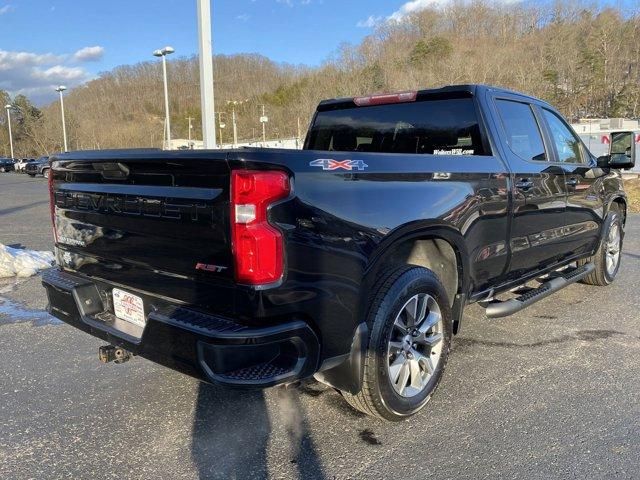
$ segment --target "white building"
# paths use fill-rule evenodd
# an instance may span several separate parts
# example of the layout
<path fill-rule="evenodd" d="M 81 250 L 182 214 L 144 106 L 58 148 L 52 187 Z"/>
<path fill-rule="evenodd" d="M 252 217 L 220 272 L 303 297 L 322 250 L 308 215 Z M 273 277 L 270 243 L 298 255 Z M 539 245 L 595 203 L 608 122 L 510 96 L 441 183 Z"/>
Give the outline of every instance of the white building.
<path fill-rule="evenodd" d="M 303 140 L 294 137 L 292 138 L 278 139 L 274 140 L 246 142 L 239 142 L 235 145 L 231 143 L 223 143 L 219 148 L 226 149 L 241 148 L 245 147 L 260 148 L 302 149 L 303 144 Z M 178 150 L 193 149 L 198 150 L 203 149 L 203 140 L 173 139 L 172 138 L 170 150 Z"/>
<path fill-rule="evenodd" d="M 610 136 L 612 132 L 621 131 L 634 131 L 636 135 L 636 158 L 640 159 L 640 122 L 637 120 L 630 120 L 622 118 L 610 118 L 608 119 L 580 119 L 580 121 L 571 125 L 574 130 L 581 138 L 592 153 L 596 156 L 608 155 Z M 632 171 L 640 173 L 640 162 Z"/>

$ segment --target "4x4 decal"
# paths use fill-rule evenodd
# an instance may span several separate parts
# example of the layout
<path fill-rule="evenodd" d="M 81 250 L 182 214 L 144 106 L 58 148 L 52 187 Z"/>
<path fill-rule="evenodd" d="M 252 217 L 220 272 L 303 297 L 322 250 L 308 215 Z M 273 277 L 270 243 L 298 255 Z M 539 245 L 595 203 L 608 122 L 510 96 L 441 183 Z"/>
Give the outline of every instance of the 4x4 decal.
<path fill-rule="evenodd" d="M 355 170 L 365 170 L 368 166 L 364 161 L 360 160 L 352 160 L 348 159 L 346 160 L 324 159 L 317 159 L 310 162 L 309 166 L 315 166 L 322 167 L 322 169 L 330 171 L 335 170 L 342 169 L 350 171 Z"/>

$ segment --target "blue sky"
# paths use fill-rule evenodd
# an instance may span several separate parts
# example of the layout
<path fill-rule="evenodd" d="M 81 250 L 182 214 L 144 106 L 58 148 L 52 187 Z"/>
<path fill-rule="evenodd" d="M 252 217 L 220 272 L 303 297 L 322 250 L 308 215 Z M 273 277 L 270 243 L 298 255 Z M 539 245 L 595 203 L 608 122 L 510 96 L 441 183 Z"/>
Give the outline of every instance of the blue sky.
<path fill-rule="evenodd" d="M 174 46 L 177 55 L 189 56 L 197 53 L 197 29 L 196 0 L 0 0 L 0 72 L 5 72 L 5 78 L 0 74 L 0 88 L 14 93 L 25 93 L 40 102 L 54 98 L 47 92 L 57 83 L 77 85 L 98 74 L 119 65 L 154 60 L 150 52 L 165 45 Z M 372 30 L 355 25 L 370 15 L 391 14 L 403 5 L 404 1 L 374 0 L 212 0 L 214 47 L 215 53 L 258 52 L 276 61 L 296 64 L 319 65 L 343 42 L 357 42 Z"/>
<path fill-rule="evenodd" d="M 72 87 L 116 66 L 152 60 L 151 51 L 166 45 L 174 46 L 177 55 L 189 56 L 197 52 L 196 0 L 0 0 L 0 89 L 8 90 L 11 94 L 25 93 L 40 103 L 53 98 L 52 86 L 62 83 Z M 260 53 L 276 61 L 296 64 L 317 65 L 328 58 L 343 42 L 356 43 L 372 31 L 371 25 L 384 18 L 401 16 L 432 3 L 443 3 L 447 0 L 212 0 L 214 47 L 215 53 L 230 54 L 244 52 Z M 499 0 L 507 3 L 515 0 Z"/>

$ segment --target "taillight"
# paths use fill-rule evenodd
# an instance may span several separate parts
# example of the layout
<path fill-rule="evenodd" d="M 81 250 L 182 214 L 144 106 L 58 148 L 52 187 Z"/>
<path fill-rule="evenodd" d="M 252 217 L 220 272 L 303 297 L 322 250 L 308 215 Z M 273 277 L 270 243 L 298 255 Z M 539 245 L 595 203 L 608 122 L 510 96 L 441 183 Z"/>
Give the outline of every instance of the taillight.
<path fill-rule="evenodd" d="M 358 106 L 367 106 L 413 102 L 417 100 L 417 91 L 406 91 L 396 93 L 382 94 L 358 97 L 355 97 L 353 101 Z"/>
<path fill-rule="evenodd" d="M 273 283 L 282 278 L 284 265 L 284 246 L 281 232 L 268 222 L 268 207 L 276 201 L 288 196 L 290 192 L 289 176 L 285 173 L 278 171 L 245 171 L 235 170 L 231 176 L 231 205 L 232 245 L 235 261 L 236 280 L 240 283 L 254 285 Z"/>
<path fill-rule="evenodd" d="M 55 213 L 55 199 L 53 179 L 54 177 L 52 169 L 49 170 L 48 184 L 50 199 L 50 213 L 53 231 L 53 234 L 55 243 L 58 242 L 56 225 L 55 222 L 56 218 Z"/>

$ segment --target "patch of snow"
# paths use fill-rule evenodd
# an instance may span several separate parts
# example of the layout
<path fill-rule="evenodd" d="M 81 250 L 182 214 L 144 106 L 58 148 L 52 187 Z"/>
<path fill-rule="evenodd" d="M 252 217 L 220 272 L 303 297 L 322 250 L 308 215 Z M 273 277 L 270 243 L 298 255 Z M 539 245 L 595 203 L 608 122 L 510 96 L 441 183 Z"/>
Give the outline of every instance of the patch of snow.
<path fill-rule="evenodd" d="M 22 277 L 29 277 L 37 274 L 38 271 L 51 267 L 54 263 L 54 254 L 49 251 L 38 251 L 14 248 L 0 244 L 0 278 L 13 277 L 13 276 Z"/>

